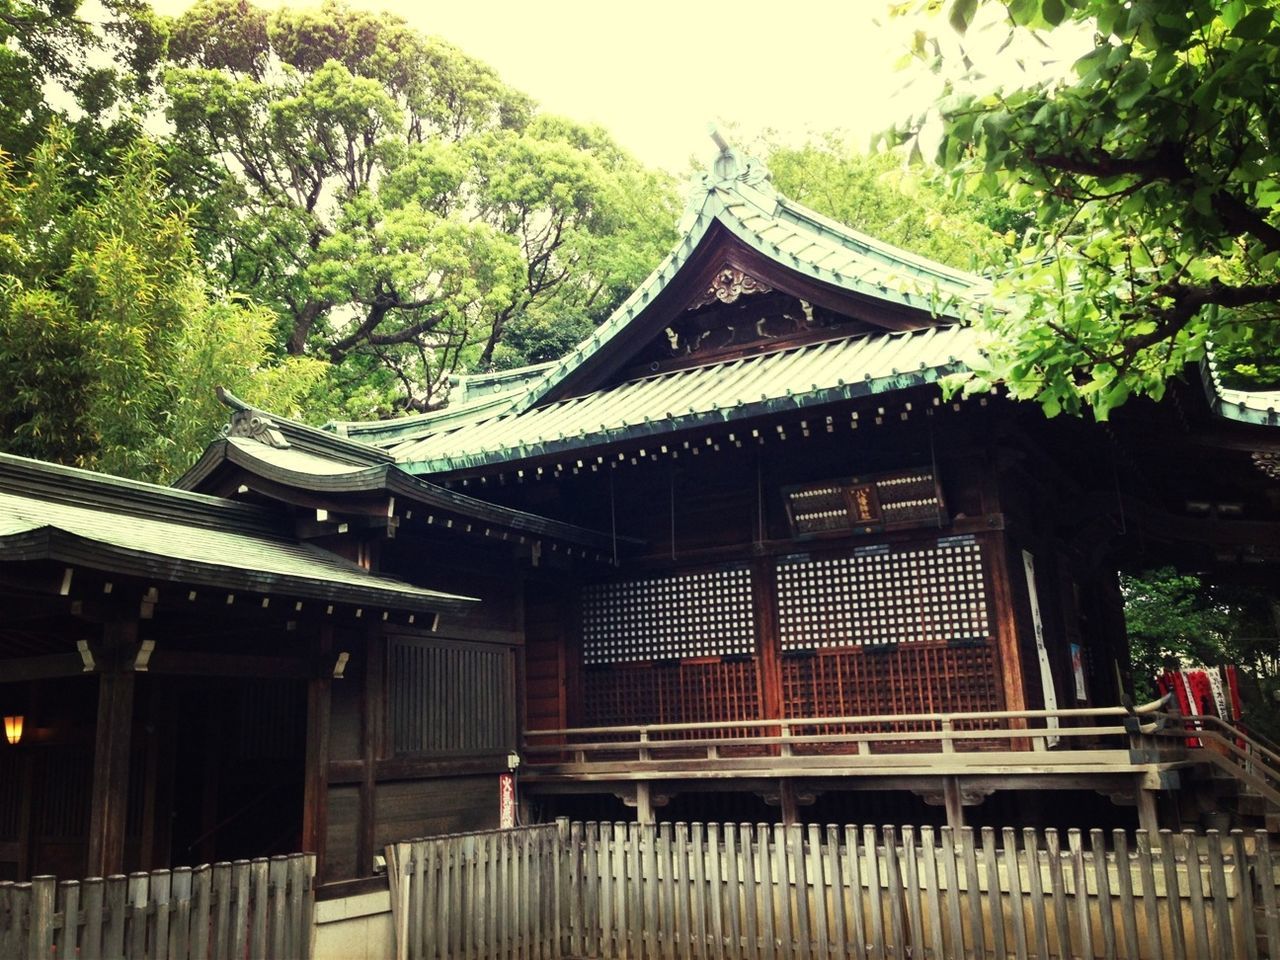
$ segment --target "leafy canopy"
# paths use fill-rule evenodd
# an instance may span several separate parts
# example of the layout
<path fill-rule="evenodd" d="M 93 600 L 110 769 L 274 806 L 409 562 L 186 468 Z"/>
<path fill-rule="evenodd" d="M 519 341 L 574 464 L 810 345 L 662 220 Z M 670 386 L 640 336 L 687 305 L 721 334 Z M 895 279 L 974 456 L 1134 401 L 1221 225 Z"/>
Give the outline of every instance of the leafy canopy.
<path fill-rule="evenodd" d="M 1001 198 L 983 199 L 956 196 L 922 164 L 905 165 L 898 150 L 866 155 L 834 135 L 798 148 L 774 146 L 768 150 L 768 163 L 774 183 L 783 194 L 825 215 L 883 241 L 962 270 L 980 269 L 1006 257 L 1026 218 Z"/>
<path fill-rule="evenodd" d="M 602 129 L 537 113 L 528 98 L 504 85 L 492 70 L 441 40 L 421 35 L 393 16 L 352 10 L 332 1 L 315 10 L 266 12 L 244 0 L 203 0 L 175 22 L 165 83 L 175 135 L 174 167 L 188 196 L 198 205 L 205 253 L 232 286 L 276 309 L 286 352 L 352 364 L 383 384 L 375 409 L 347 409 L 350 416 L 372 416 L 394 406 L 421 409 L 440 404 L 444 375 L 461 365 L 484 367 L 532 362 L 562 352 L 605 315 L 666 251 L 675 218 L 673 186 L 620 150 Z"/>
<path fill-rule="evenodd" d="M 57 116 L 69 125 L 88 175 L 106 152 L 135 138 L 139 128 L 137 108 L 152 90 L 156 68 L 166 52 L 167 29 L 145 0 L 102 0 L 86 5 L 78 0 L 0 0 L 0 146 L 19 164 L 39 143 L 49 122 Z"/>
<path fill-rule="evenodd" d="M 1070 77 L 987 93 L 973 93 L 976 68 L 953 80 L 939 107 L 943 127 L 937 159 L 964 194 L 1006 197 L 1035 214 L 1036 229 L 997 291 L 1003 301 L 978 319 L 991 335 L 990 366 L 974 372 L 968 390 L 1004 382 L 1015 396 L 1037 399 L 1049 415 L 1090 409 L 1100 418 L 1132 394 L 1160 398 L 1169 379 L 1205 356 L 1210 344 L 1244 374 L 1279 373 L 1280 154 L 1274 149 L 1280 134 L 1280 29 L 1277 0 L 1009 0 L 1001 30 L 1043 32 L 1065 23 L 1093 29 L 1092 49 L 1076 62 Z M 977 0 L 925 1 L 907 7 L 947 8 L 951 24 L 963 32 L 983 5 Z M 897 131 L 904 138 L 919 134 L 917 128 Z"/>
<path fill-rule="evenodd" d="M 323 374 L 323 365 L 303 358 L 271 363 L 274 315 L 240 298 L 218 296 L 204 274 L 185 214 L 168 199 L 157 148 L 141 140 L 119 160 L 118 172 L 101 183 L 93 201 L 80 200 L 74 188 L 76 164 L 66 129 L 56 124 L 28 158 L 26 173 L 19 173 L 13 160 L 0 152 L 0 383 L 0 436 L 7 451 L 144 479 L 169 480 L 188 466 L 210 438 L 211 427 L 224 419 L 213 391 L 222 384 L 269 408 L 290 411 Z"/>

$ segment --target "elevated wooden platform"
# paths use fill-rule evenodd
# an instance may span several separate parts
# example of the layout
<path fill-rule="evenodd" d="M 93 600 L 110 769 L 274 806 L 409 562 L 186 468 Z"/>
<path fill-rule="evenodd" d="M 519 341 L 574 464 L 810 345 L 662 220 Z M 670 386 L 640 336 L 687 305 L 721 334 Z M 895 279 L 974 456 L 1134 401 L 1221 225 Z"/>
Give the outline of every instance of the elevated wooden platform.
<path fill-rule="evenodd" d="M 616 793 L 634 801 L 641 820 L 651 819 L 655 796 L 722 790 L 747 791 L 779 795 L 786 821 L 789 794 L 831 790 L 908 790 L 945 804 L 952 825 L 963 823 L 962 809 L 995 791 L 1092 790 L 1137 805 L 1143 826 L 1156 829 L 1155 792 L 1179 787 L 1182 771 L 1209 766 L 1233 776 L 1254 795 L 1280 807 L 1275 774 L 1280 768 L 1280 756 L 1213 718 L 1200 718 L 1193 729 L 1159 701 L 1136 708 L 1114 707 L 1029 711 L 807 718 L 756 721 L 577 728 L 525 732 L 522 784 L 535 794 Z"/>

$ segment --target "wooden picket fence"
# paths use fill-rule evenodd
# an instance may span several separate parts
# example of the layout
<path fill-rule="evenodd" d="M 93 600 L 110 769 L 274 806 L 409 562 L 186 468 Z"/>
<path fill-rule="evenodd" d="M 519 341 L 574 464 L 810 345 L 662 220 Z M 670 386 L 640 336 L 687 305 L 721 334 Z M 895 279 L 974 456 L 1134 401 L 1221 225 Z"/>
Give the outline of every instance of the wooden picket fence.
<path fill-rule="evenodd" d="M 757 825 L 563 823 L 559 825 L 422 840 L 396 845 L 390 864 L 398 957 L 407 960 L 562 958 L 753 960 L 855 958 L 1109 958 L 1193 960 L 1280 960 L 1280 925 L 1275 864 L 1266 834 L 1124 833 L 951 829 Z"/>
<path fill-rule="evenodd" d="M 562 827 L 555 824 L 516 829 L 443 836 L 392 844 L 386 849 L 398 959 L 523 958 L 527 960 L 558 960 L 561 956 L 562 907 L 564 883 L 561 868 L 566 858 L 565 836 Z"/>
<path fill-rule="evenodd" d="M 58 882 L 55 877 L 41 876 L 25 883 L 0 882 L 0 956 L 6 960 L 222 960 L 264 958 L 304 960 L 311 955 L 315 861 L 314 854 L 291 855 L 82 880 Z"/>

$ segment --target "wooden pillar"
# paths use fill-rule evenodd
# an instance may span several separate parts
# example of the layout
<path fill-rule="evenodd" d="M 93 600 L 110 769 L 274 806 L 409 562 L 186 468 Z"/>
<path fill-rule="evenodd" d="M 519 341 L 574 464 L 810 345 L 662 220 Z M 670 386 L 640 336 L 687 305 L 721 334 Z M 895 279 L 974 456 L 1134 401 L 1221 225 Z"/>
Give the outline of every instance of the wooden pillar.
<path fill-rule="evenodd" d="M 779 790 L 779 800 L 781 823 L 788 826 L 799 823 L 798 808 L 794 786 L 791 781 L 780 781 Z"/>
<path fill-rule="evenodd" d="M 992 589 L 992 613 L 997 647 L 999 670 L 1003 688 L 1004 711 L 1020 711 L 1026 709 L 1025 684 L 1021 650 L 1018 635 L 1018 625 L 1013 587 L 1013 569 L 1010 565 L 1005 535 L 1000 532 L 984 538 L 984 547 L 987 552 L 988 574 Z M 1015 741 L 1015 749 L 1028 749 L 1027 740 Z M 1017 721 L 1013 726 L 1022 727 L 1026 721 Z"/>
<path fill-rule="evenodd" d="M 360 819 L 357 840 L 357 876 L 371 876 L 376 848 L 376 761 L 382 754 L 386 712 L 385 643 L 380 627 L 373 627 L 364 636 L 366 663 L 362 726 L 362 748 L 361 752 L 363 776 L 360 788 Z"/>
<path fill-rule="evenodd" d="M 168 868 L 171 860 L 171 841 L 176 750 L 173 677 L 155 678 L 148 682 L 148 714 L 145 755 L 146 771 L 143 800 L 141 849 L 138 868 L 147 870 Z"/>
<path fill-rule="evenodd" d="M 18 846 L 17 879 L 22 880 L 29 878 L 31 873 L 34 841 L 32 827 L 35 782 L 34 773 L 34 763 L 30 750 L 24 750 L 20 758 L 21 793 L 18 822 Z"/>
<path fill-rule="evenodd" d="M 655 822 L 652 798 L 652 790 L 650 782 L 641 780 L 636 782 L 636 818 L 638 824 L 651 824 Z"/>
<path fill-rule="evenodd" d="M 118 621 L 104 625 L 93 771 L 92 809 L 86 870 L 90 876 L 105 876 L 123 872 L 129 777 L 130 745 L 134 696 L 134 674 L 128 661 L 137 642 L 137 621 Z"/>
<path fill-rule="evenodd" d="M 332 673 L 334 659 L 333 632 L 331 624 L 322 624 L 312 642 L 312 676 L 308 679 L 307 698 L 307 716 L 301 846 L 304 852 L 314 852 L 317 856 L 317 874 L 322 877 L 325 864 L 325 842 L 327 831 L 328 774 Z"/>
<path fill-rule="evenodd" d="M 1143 787 L 1139 777 L 1139 784 L 1135 792 L 1139 827 L 1147 831 L 1148 835 L 1153 838 L 1157 835 L 1159 828 L 1159 822 L 1157 808 L 1157 792 Z"/>
<path fill-rule="evenodd" d="M 781 672 L 782 668 L 780 643 L 777 626 L 773 562 L 767 558 L 752 564 L 753 596 L 757 626 L 757 657 L 760 719 L 781 719 L 784 715 Z M 770 729 L 763 732 L 778 736 L 780 730 Z"/>
<path fill-rule="evenodd" d="M 958 778 L 954 776 L 945 776 L 943 780 L 943 794 L 947 824 L 953 831 L 959 831 L 964 825 L 964 817 L 961 791 Z"/>
<path fill-rule="evenodd" d="M 198 701 L 204 710 L 203 751 L 202 765 L 200 817 L 201 830 L 195 849 L 199 862 L 211 862 L 217 859 L 217 835 L 219 823 L 219 808 L 220 780 L 223 764 L 223 739 L 226 723 L 222 713 L 220 701 L 205 690 L 205 696 Z"/>

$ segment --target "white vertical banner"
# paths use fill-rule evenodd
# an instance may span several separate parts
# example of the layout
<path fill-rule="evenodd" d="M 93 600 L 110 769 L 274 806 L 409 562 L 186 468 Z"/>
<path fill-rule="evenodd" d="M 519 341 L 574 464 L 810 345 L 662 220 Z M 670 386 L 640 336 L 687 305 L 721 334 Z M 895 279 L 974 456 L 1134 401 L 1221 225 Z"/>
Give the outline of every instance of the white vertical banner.
<path fill-rule="evenodd" d="M 1022 555 L 1026 577 L 1044 700 L 1044 710 L 1056 710 L 1058 706 L 1050 662 L 1047 653 L 1042 618 L 1038 600 L 1034 563 L 1034 558 L 1030 552 L 1023 550 Z M 1046 727 L 1052 729 L 1060 728 L 1058 717 L 1048 717 L 1046 723 Z M 1051 734 L 1044 739 L 1048 747 L 1056 746 L 1061 738 Z"/>

